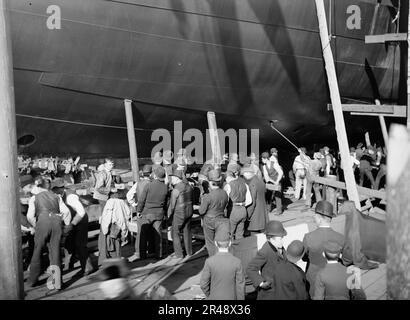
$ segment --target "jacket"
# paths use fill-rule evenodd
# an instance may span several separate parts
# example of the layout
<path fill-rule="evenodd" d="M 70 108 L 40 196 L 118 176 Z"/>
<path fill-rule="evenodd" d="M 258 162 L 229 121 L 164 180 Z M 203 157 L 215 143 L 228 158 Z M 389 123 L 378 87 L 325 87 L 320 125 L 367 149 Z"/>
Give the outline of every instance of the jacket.
<path fill-rule="evenodd" d="M 95 199 L 103 201 L 107 201 L 108 200 L 108 196 L 110 192 L 112 183 L 112 175 L 111 173 L 106 171 L 107 170 L 100 170 L 96 175 L 96 180 L 93 197 Z"/>
<path fill-rule="evenodd" d="M 266 224 L 268 220 L 268 216 L 266 208 L 266 201 L 265 196 L 266 190 L 265 185 L 262 180 L 258 176 L 254 176 L 248 183 L 252 198 L 252 203 L 247 209 L 247 218 L 249 221 L 248 230 L 255 231 L 264 231 Z"/>
<path fill-rule="evenodd" d="M 317 277 L 315 282 L 314 295 L 313 300 L 350 300 L 350 291 L 347 285 L 347 281 L 350 275 L 347 272 L 347 268 L 340 263 L 328 263 L 325 267 L 318 272 Z"/>
<path fill-rule="evenodd" d="M 337 242 L 340 246 L 344 247 L 345 241 L 345 236 L 337 232 L 330 228 L 324 227 L 320 227 L 315 230 L 305 235 L 303 241 L 305 249 L 306 247 L 308 260 L 306 272 L 307 279 L 310 285 L 310 295 L 313 296 L 314 294 L 314 284 L 318 271 L 326 266 L 327 261 L 323 256 L 323 252 L 325 243 L 329 241 Z"/>
<path fill-rule="evenodd" d="M 137 206 L 137 212 L 141 212 L 147 219 L 160 220 L 164 218 L 165 211 L 167 206 L 168 188 L 166 184 L 156 179 L 146 185 L 143 190 Z"/>
<path fill-rule="evenodd" d="M 289 263 L 287 260 L 285 250 L 282 256 L 279 254 L 277 249 L 273 245 L 268 242 L 267 241 L 258 252 L 254 259 L 249 263 L 246 272 L 248 276 L 251 280 L 254 286 L 258 291 L 257 300 L 278 300 L 287 299 L 292 294 L 288 291 L 296 291 L 295 286 L 291 280 L 294 270 L 289 271 L 289 266 L 285 266 Z M 271 288 L 267 289 L 262 289 L 258 286 L 265 281 L 271 282 Z"/>
<path fill-rule="evenodd" d="M 188 182 L 183 182 L 183 181 L 174 186 L 171 194 L 170 203 L 168 210 L 168 218 L 173 214 L 186 218 L 193 216 L 193 189 Z"/>
<path fill-rule="evenodd" d="M 245 280 L 241 261 L 230 253 L 217 252 L 216 255 L 209 257 L 205 262 L 204 268 L 203 268 L 200 281 L 200 286 L 203 291 L 209 300 L 244 300 L 245 294 Z"/>
<path fill-rule="evenodd" d="M 206 216 L 210 218 L 214 218 L 218 217 L 225 216 L 225 209 L 228 203 L 228 196 L 224 190 L 219 188 L 210 191 L 209 193 L 204 195 L 201 201 L 200 207 L 198 211 L 201 216 Z"/>
<path fill-rule="evenodd" d="M 115 224 L 122 232 L 124 236 L 127 234 L 128 228 L 128 221 L 131 216 L 130 210 L 125 200 L 114 198 L 110 198 L 107 202 L 104 208 L 101 218 L 101 228 L 104 235 L 106 235 L 110 232 L 111 224 Z"/>

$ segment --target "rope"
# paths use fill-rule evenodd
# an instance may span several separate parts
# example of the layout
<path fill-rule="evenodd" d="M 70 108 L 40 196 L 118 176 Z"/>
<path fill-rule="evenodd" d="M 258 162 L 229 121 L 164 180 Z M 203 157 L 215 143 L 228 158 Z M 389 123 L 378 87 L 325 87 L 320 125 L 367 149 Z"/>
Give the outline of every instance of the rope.
<path fill-rule="evenodd" d="M 290 140 L 276 128 L 274 126 L 272 121 L 270 124 L 270 125 L 273 130 L 274 130 L 280 135 L 287 141 L 295 148 L 298 150 L 299 150 L 299 147 L 298 147 Z"/>

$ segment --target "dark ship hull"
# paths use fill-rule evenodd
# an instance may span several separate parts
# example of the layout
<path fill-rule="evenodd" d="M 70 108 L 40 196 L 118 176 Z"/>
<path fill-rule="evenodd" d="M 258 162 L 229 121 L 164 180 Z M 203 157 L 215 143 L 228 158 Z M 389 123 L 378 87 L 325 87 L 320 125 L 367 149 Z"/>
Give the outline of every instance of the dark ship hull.
<path fill-rule="evenodd" d="M 78 154 L 89 157 L 107 155 L 128 156 L 128 145 L 123 98 L 134 100 L 134 118 L 139 156 L 147 158 L 156 142 L 151 142 L 152 131 L 159 128 L 173 130 L 173 120 L 183 120 L 183 130 L 196 127 L 202 131 L 207 128 L 206 111 L 215 111 L 219 127 L 226 129 L 260 129 L 260 148 L 288 145 L 269 126 L 269 120 L 276 119 L 278 128 L 298 144 L 335 142 L 333 118 L 326 105 L 330 102 L 320 44 L 314 0 L 126 0 L 114 1 L 92 0 L 13 0 L 9 2 L 12 37 L 18 137 L 34 135 L 35 142 L 19 151 L 29 154 Z M 324 3 L 330 14 L 329 23 L 333 35 L 332 46 L 336 62 L 341 95 L 347 101 L 371 102 L 377 97 L 386 102 L 396 102 L 405 99 L 405 90 L 399 86 L 404 60 L 398 45 L 364 45 L 364 35 L 369 34 L 377 0 L 338 0 Z M 350 140 L 354 145 L 368 129 L 373 136 L 379 136 L 379 123 L 370 118 L 345 116 Z M 377 13 L 375 34 L 396 32 L 394 1 L 383 1 Z M 349 30 L 346 25 L 347 7 L 354 4 L 361 8 L 361 30 Z M 46 11 L 49 5 L 60 5 L 62 15 L 61 30 L 49 30 L 46 23 L 49 16 Z"/>

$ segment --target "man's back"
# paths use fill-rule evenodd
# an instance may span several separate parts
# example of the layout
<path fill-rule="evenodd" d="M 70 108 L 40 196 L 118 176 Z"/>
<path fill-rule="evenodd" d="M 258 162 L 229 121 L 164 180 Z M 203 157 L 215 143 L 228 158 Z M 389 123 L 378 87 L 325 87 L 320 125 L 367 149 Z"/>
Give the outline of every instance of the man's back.
<path fill-rule="evenodd" d="M 314 297 L 315 300 L 349 300 L 350 298 L 349 290 L 347 286 L 347 280 L 349 276 L 347 272 L 347 268 L 340 263 L 334 262 L 336 263 L 329 263 L 322 269 L 318 272 L 315 284 Z"/>
<path fill-rule="evenodd" d="M 219 188 L 217 189 L 211 190 L 209 194 L 204 195 L 202 200 L 200 210 L 199 208 L 199 213 L 202 215 L 206 214 L 209 217 L 216 217 L 224 215 L 224 211 L 228 203 L 228 197 L 225 191 Z"/>
<path fill-rule="evenodd" d="M 167 185 L 160 181 L 155 179 L 144 187 L 141 197 L 139 200 L 137 211 L 142 213 L 144 215 L 150 215 L 154 216 L 159 219 L 162 219 L 164 212 L 166 204 L 167 199 L 168 189 Z"/>
<path fill-rule="evenodd" d="M 205 262 L 204 268 L 201 275 L 201 280 L 200 284 L 201 288 L 210 300 L 244 300 L 245 288 L 245 280 L 241 261 L 230 253 L 226 252 L 227 253 L 218 252 L 217 254 L 207 259 Z"/>

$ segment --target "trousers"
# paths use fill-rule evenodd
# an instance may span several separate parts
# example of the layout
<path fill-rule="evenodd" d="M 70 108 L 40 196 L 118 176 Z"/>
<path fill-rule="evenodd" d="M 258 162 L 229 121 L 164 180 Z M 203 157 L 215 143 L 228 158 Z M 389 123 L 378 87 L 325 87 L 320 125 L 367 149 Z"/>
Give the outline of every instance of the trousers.
<path fill-rule="evenodd" d="M 306 175 L 304 170 L 303 170 L 297 169 L 299 170 L 296 170 L 295 178 L 296 182 L 295 183 L 295 199 L 298 200 L 300 199 L 300 194 L 302 186 L 303 184 L 303 199 L 306 199 L 307 184 L 307 180 Z"/>
<path fill-rule="evenodd" d="M 40 214 L 35 228 L 34 243 L 34 249 L 30 267 L 30 272 L 29 281 L 31 284 L 35 284 L 41 274 L 41 261 L 42 251 L 48 246 L 50 266 L 55 266 L 61 269 L 61 258 L 60 243 L 62 235 L 62 219 L 58 216 L 54 214 Z M 54 285 L 55 289 L 61 289 L 62 282 L 61 271 L 60 273 L 60 277 L 55 278 Z"/>
<path fill-rule="evenodd" d="M 212 256 L 216 254 L 217 250 L 217 248 L 214 241 L 215 237 L 215 233 L 216 229 L 220 224 L 225 223 L 229 223 L 229 219 L 222 217 L 224 216 L 213 217 L 209 217 L 205 215 L 205 217 L 203 217 L 203 230 L 205 239 L 205 243 L 208 253 L 209 256 Z"/>
<path fill-rule="evenodd" d="M 231 213 L 229 217 L 230 227 L 230 233 L 233 239 L 242 239 L 244 234 L 245 221 L 246 221 L 247 214 L 246 207 L 242 206 L 233 205 Z"/>
<path fill-rule="evenodd" d="M 307 206 L 311 207 L 312 203 L 311 197 L 312 195 L 312 186 L 314 191 L 316 202 L 318 202 L 322 200 L 322 199 L 320 191 L 320 185 L 317 183 L 313 183 L 311 180 L 307 179 L 306 192 L 306 203 L 305 201 L 306 206 Z"/>
<path fill-rule="evenodd" d="M 192 217 L 185 217 L 181 215 L 174 213 L 172 223 L 172 235 L 174 252 L 177 257 L 183 257 L 183 252 L 180 235 L 181 231 L 183 232 L 183 237 L 185 249 L 187 255 L 192 255 L 192 240 L 191 221 Z"/>

